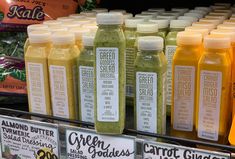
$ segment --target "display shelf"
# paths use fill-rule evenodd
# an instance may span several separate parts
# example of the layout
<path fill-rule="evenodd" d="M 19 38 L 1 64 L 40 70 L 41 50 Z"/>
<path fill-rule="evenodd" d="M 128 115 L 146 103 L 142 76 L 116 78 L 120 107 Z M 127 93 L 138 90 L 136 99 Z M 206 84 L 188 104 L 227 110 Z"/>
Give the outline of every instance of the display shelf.
<path fill-rule="evenodd" d="M 133 129 L 125 129 L 124 132 L 125 135 L 138 136 L 145 136 L 153 138 L 157 138 L 161 139 L 166 143 L 174 144 L 189 147 L 193 147 L 193 148 L 200 145 L 201 146 L 209 147 L 211 149 L 221 152 L 229 153 L 232 157 L 235 157 L 234 155 L 235 151 L 235 147 L 227 145 L 218 144 L 209 142 L 194 140 L 180 138 L 167 135 L 163 135 L 138 131 L 137 131 Z M 94 124 L 87 122 L 80 121 L 76 120 L 72 120 L 63 118 L 44 115 L 22 111 L 4 108 L 0 108 L 0 114 L 3 115 L 12 116 L 22 118 L 30 119 L 31 117 L 35 117 L 41 119 L 41 121 L 45 122 L 49 122 L 58 121 L 63 123 L 80 125 L 81 127 L 90 129 L 94 129 Z"/>

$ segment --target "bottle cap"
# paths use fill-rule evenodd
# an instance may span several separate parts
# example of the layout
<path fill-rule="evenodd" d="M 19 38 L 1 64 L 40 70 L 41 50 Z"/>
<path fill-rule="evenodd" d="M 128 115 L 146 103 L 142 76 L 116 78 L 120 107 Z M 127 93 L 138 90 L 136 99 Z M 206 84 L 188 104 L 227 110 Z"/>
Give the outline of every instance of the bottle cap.
<path fill-rule="evenodd" d="M 191 26 L 192 23 L 190 21 L 186 20 L 171 20 L 170 23 L 170 28 L 184 28 L 188 26 Z"/>
<path fill-rule="evenodd" d="M 203 15 L 199 13 L 187 13 L 183 14 L 186 16 L 190 16 L 195 17 L 199 19 L 203 18 Z"/>
<path fill-rule="evenodd" d="M 108 12 L 108 9 L 104 8 L 96 8 L 91 11 L 93 11 L 97 13 L 104 13 Z"/>
<path fill-rule="evenodd" d="M 134 17 L 132 16 L 134 15 L 130 13 L 127 13 L 123 14 L 123 16 L 124 20 L 130 18 Z"/>
<path fill-rule="evenodd" d="M 97 24 L 110 25 L 119 25 L 123 24 L 123 14 L 114 12 L 115 13 L 111 12 L 113 13 L 98 13 L 97 16 Z"/>
<path fill-rule="evenodd" d="M 87 18 L 83 19 L 76 19 L 75 21 L 77 24 L 84 25 L 91 23 L 92 20 L 90 20 Z"/>
<path fill-rule="evenodd" d="M 230 17 L 232 15 L 233 11 L 230 9 L 217 9 L 219 10 L 215 10 L 212 12 L 219 13 L 227 13 Z"/>
<path fill-rule="evenodd" d="M 146 20 L 151 20 L 149 19 L 154 18 L 154 15 L 146 14 L 136 14 L 135 17 L 138 18 L 142 18 Z"/>
<path fill-rule="evenodd" d="M 113 9 L 115 10 L 111 10 L 108 12 L 121 13 L 123 14 L 126 13 L 126 10 L 120 9 Z"/>
<path fill-rule="evenodd" d="M 207 12 L 207 13 L 211 11 L 212 9 L 209 7 L 195 7 L 195 10 L 202 10 Z"/>
<path fill-rule="evenodd" d="M 199 21 L 198 20 L 198 18 L 189 16 L 179 16 L 178 19 L 181 20 L 187 20 L 191 21 L 191 23 Z"/>
<path fill-rule="evenodd" d="M 189 9 L 187 8 L 172 8 L 171 11 L 177 11 L 181 13 L 182 14 L 183 14 L 189 11 Z"/>
<path fill-rule="evenodd" d="M 203 15 L 204 17 L 207 13 L 208 12 L 201 10 L 190 10 L 189 13 L 198 13 Z"/>
<path fill-rule="evenodd" d="M 140 18 L 128 18 L 130 19 L 126 19 L 125 22 L 125 27 L 130 28 L 137 28 L 137 24 L 143 23 L 144 21 L 144 19 Z"/>
<path fill-rule="evenodd" d="M 222 9 L 226 9 L 228 8 L 224 6 L 220 6 L 212 5 L 209 7 L 213 10 Z"/>
<path fill-rule="evenodd" d="M 53 33 L 63 31 L 67 31 L 68 29 L 59 25 L 60 26 L 53 26 L 49 27 L 49 31 L 53 34 Z"/>
<path fill-rule="evenodd" d="M 200 22 L 208 22 L 212 23 L 217 26 L 218 25 L 222 23 L 222 20 L 218 19 L 208 18 L 203 18 L 198 21 Z"/>
<path fill-rule="evenodd" d="M 94 46 L 94 42 L 95 34 L 84 34 L 86 35 L 82 35 L 82 41 L 84 46 Z"/>
<path fill-rule="evenodd" d="M 172 15 L 170 16 L 159 15 L 158 14 L 157 19 L 165 19 L 170 20 L 174 20 L 178 17 Z"/>
<path fill-rule="evenodd" d="M 69 15 L 70 18 L 77 19 L 83 19 L 87 17 L 85 15 L 77 14 L 73 14 Z"/>
<path fill-rule="evenodd" d="M 185 32 L 178 32 L 177 37 L 177 45 L 200 45 L 202 42 L 202 34 L 193 32 L 187 32 L 183 31 Z"/>
<path fill-rule="evenodd" d="M 159 29 L 168 28 L 169 26 L 170 21 L 166 19 L 153 19 L 149 20 L 149 21 L 157 24 Z"/>
<path fill-rule="evenodd" d="M 150 11 L 155 11 L 160 13 L 165 12 L 165 9 L 163 8 L 151 8 L 147 10 Z"/>
<path fill-rule="evenodd" d="M 147 14 L 152 15 L 156 17 L 159 13 L 155 11 L 142 11 L 141 14 Z"/>
<path fill-rule="evenodd" d="M 32 43 L 46 43 L 51 41 L 51 33 L 48 31 L 43 30 L 39 31 L 39 30 L 37 31 L 33 31 L 29 33 L 29 42 Z"/>
<path fill-rule="evenodd" d="M 200 27 L 190 26 L 191 27 L 186 27 L 185 30 L 186 32 L 190 32 L 199 33 L 204 37 L 204 36 L 209 34 L 209 29 Z"/>
<path fill-rule="evenodd" d="M 164 45 L 164 41 L 163 38 L 155 36 L 146 36 L 144 37 L 139 37 L 138 40 L 138 49 L 141 50 L 150 50 L 148 51 L 155 50 L 163 50 Z"/>
<path fill-rule="evenodd" d="M 218 6 L 223 6 L 228 8 L 232 6 L 231 5 L 230 3 L 216 3 L 213 5 Z"/>
<path fill-rule="evenodd" d="M 231 30 L 235 31 L 235 25 L 229 24 L 221 24 L 216 27 L 219 29 Z"/>
<path fill-rule="evenodd" d="M 57 20 L 63 23 L 64 22 L 69 22 L 74 21 L 74 19 L 70 17 L 60 17 L 58 18 L 57 19 Z"/>
<path fill-rule="evenodd" d="M 46 20 L 48 21 L 44 21 L 43 24 L 49 26 L 47 27 L 53 26 L 57 26 L 62 24 L 63 23 L 57 20 Z"/>
<path fill-rule="evenodd" d="M 158 32 L 158 25 L 155 23 L 149 22 L 145 22 L 147 23 L 143 23 L 137 24 L 137 32 L 140 33 L 154 33 Z"/>
<path fill-rule="evenodd" d="M 235 20 L 235 17 L 232 17 L 228 20 Z"/>
<path fill-rule="evenodd" d="M 79 14 L 86 16 L 87 17 L 95 17 L 97 13 L 94 11 L 83 11 Z"/>
<path fill-rule="evenodd" d="M 204 17 L 207 18 L 215 18 L 223 20 L 227 19 L 228 17 L 224 15 L 216 15 L 216 13 L 211 13 L 208 15 Z"/>
<path fill-rule="evenodd" d="M 210 31 L 214 29 L 216 27 L 215 24 L 214 24 L 210 22 L 195 22 L 191 25 L 194 26 L 205 28 L 208 28 L 209 30 Z"/>
<path fill-rule="evenodd" d="M 81 24 L 80 24 L 76 21 L 72 22 L 66 22 L 62 24 L 63 27 L 68 29 L 76 27 L 81 27 Z"/>
<path fill-rule="evenodd" d="M 75 42 L 75 38 L 74 34 L 71 33 L 67 31 L 60 31 L 62 32 L 57 32 L 53 34 L 52 35 L 52 43 L 55 44 L 59 45 L 66 44 L 74 44 Z"/>
<path fill-rule="evenodd" d="M 210 49 L 226 49 L 230 48 L 230 38 L 228 37 L 216 35 L 208 35 L 204 37 L 204 47 Z"/>
<path fill-rule="evenodd" d="M 235 20 L 226 20 L 222 23 L 225 24 L 235 25 Z"/>
<path fill-rule="evenodd" d="M 98 30 L 98 26 L 93 24 L 89 24 L 87 25 L 83 25 L 82 28 L 90 30 L 92 32 L 96 32 Z"/>
<path fill-rule="evenodd" d="M 38 31 L 43 30 L 48 31 L 49 29 L 47 25 L 41 24 L 31 24 L 33 25 L 29 25 L 27 28 L 27 32 L 28 34 L 33 31 Z"/>
<path fill-rule="evenodd" d="M 159 15 L 168 16 L 176 16 L 177 17 L 181 15 L 181 12 L 179 11 L 166 11 L 162 13 Z"/>
<path fill-rule="evenodd" d="M 215 29 L 217 30 L 212 30 L 210 34 L 213 35 L 221 35 L 227 37 L 229 37 L 232 43 L 234 43 L 235 41 L 235 31 L 229 30 L 219 29 Z"/>
<path fill-rule="evenodd" d="M 76 27 L 78 28 L 71 28 L 69 31 L 69 32 L 74 34 L 75 35 L 75 39 L 78 39 L 76 40 L 81 39 L 82 39 L 82 35 L 84 35 L 90 33 L 90 30 L 86 28 Z"/>

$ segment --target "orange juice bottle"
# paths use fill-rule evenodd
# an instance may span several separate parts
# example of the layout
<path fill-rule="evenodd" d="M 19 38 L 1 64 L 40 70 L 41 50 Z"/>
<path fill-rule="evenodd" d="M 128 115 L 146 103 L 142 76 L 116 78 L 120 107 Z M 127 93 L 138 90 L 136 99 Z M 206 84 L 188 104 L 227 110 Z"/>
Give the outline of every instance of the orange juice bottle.
<path fill-rule="evenodd" d="M 213 142 L 224 143 L 227 135 L 229 119 L 230 119 L 229 102 L 228 103 L 229 98 L 231 74 L 231 62 L 229 57 L 230 43 L 230 38 L 222 36 L 214 35 L 209 35 L 204 38 L 204 44 L 205 50 L 202 56 L 199 61 L 198 70 L 197 80 L 198 84 L 197 95 L 196 118 L 196 125 L 197 135 L 199 139 L 204 140 L 209 140 Z"/>
<path fill-rule="evenodd" d="M 49 81 L 48 68 L 47 70 L 48 64 L 48 55 L 50 51 L 51 47 L 51 36 L 50 32 L 46 31 L 32 31 L 29 35 L 29 40 L 30 46 L 29 46 L 25 55 L 25 62 L 27 78 L 27 86 L 28 96 L 29 110 L 30 112 L 42 114 L 47 115 L 51 115 L 51 105 L 50 98 Z"/>
<path fill-rule="evenodd" d="M 229 141 L 231 145 L 235 146 L 235 134 L 234 136 L 235 132 L 235 118 L 233 118 L 232 126 L 230 132 L 229 137 Z"/>
<path fill-rule="evenodd" d="M 171 134 L 175 136 L 190 138 L 192 139 L 196 137 L 195 124 L 195 117 L 196 97 L 197 81 L 196 77 L 198 69 L 197 67 L 201 54 L 202 35 L 200 33 L 186 32 L 179 32 L 177 35 L 177 48 L 173 58 L 173 64 L 172 91 L 173 89 L 172 96 L 171 119 Z"/>

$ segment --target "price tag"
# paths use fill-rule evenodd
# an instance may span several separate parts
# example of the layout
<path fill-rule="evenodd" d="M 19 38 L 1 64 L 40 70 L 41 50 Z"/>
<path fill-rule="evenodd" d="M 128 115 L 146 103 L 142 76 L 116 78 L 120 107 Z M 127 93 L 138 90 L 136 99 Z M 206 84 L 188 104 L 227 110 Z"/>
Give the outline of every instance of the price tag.
<path fill-rule="evenodd" d="M 210 151 L 186 147 L 181 146 L 177 145 L 154 142 L 150 142 L 144 141 L 143 144 L 143 159 L 230 159 L 230 155 L 225 153 Z"/>
<path fill-rule="evenodd" d="M 83 129 L 72 129 L 68 128 L 67 130 L 66 128 L 66 137 L 67 155 L 67 159 L 103 159 L 107 158 L 118 159 L 135 159 L 135 149 L 136 147 L 135 142 L 135 138 L 122 135 L 120 136 L 115 136 L 99 135 L 92 131 L 87 130 Z"/>
<path fill-rule="evenodd" d="M 4 116 L 0 116 L 0 133 L 1 137 L 2 155 L 3 158 L 28 159 L 59 159 L 59 146 L 58 142 L 59 140 L 58 131 L 58 127 L 57 125 L 28 120 Z"/>

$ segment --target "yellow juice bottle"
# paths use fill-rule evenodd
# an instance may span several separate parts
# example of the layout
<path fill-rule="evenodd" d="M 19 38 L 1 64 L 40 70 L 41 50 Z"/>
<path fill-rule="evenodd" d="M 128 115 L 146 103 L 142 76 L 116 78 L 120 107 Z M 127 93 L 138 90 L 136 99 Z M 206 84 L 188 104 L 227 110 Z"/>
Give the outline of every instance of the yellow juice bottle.
<path fill-rule="evenodd" d="M 68 32 L 57 32 L 52 35 L 52 42 L 53 46 L 48 57 L 48 66 L 50 78 L 51 98 L 53 115 L 59 117 L 71 119 L 76 119 L 78 105 L 77 102 L 77 88 L 76 79 L 77 75 L 76 68 L 76 61 L 79 50 L 75 44 L 75 38 L 73 34 Z"/>
<path fill-rule="evenodd" d="M 89 33 L 91 31 L 89 29 L 78 27 L 73 27 L 75 28 L 71 28 L 69 31 L 75 35 L 75 43 L 77 46 L 79 50 L 83 50 L 82 36 Z"/>
<path fill-rule="evenodd" d="M 199 61 L 198 70 L 197 80 L 198 84 L 197 95 L 196 118 L 196 123 L 197 137 L 202 140 L 210 140 L 211 142 L 224 143 L 227 141 L 226 136 L 228 132 L 228 125 L 231 113 L 229 106 L 229 98 L 231 74 L 231 62 L 229 57 L 230 43 L 230 38 L 222 36 L 214 35 L 209 35 L 204 38 L 204 45 L 205 49 L 203 54 Z"/>
<path fill-rule="evenodd" d="M 201 52 L 202 36 L 200 33 L 188 32 L 179 32 L 177 35 L 177 48 L 173 58 L 172 69 L 173 69 L 172 84 L 172 95 L 171 118 L 171 134 L 174 136 L 187 138 L 194 139 L 196 138 L 195 123 L 195 117 L 196 97 L 197 81 L 196 77 L 198 70 L 198 62 L 201 56 Z"/>
<path fill-rule="evenodd" d="M 29 46 L 25 55 L 25 61 L 27 80 L 28 101 L 29 105 L 29 111 L 35 113 L 36 113 L 47 115 L 51 115 L 51 107 L 50 96 L 49 81 L 48 68 L 47 70 L 48 64 L 48 55 L 50 51 L 51 47 L 51 36 L 50 32 L 46 31 L 32 31 L 29 35 L 29 40 L 30 46 Z"/>

